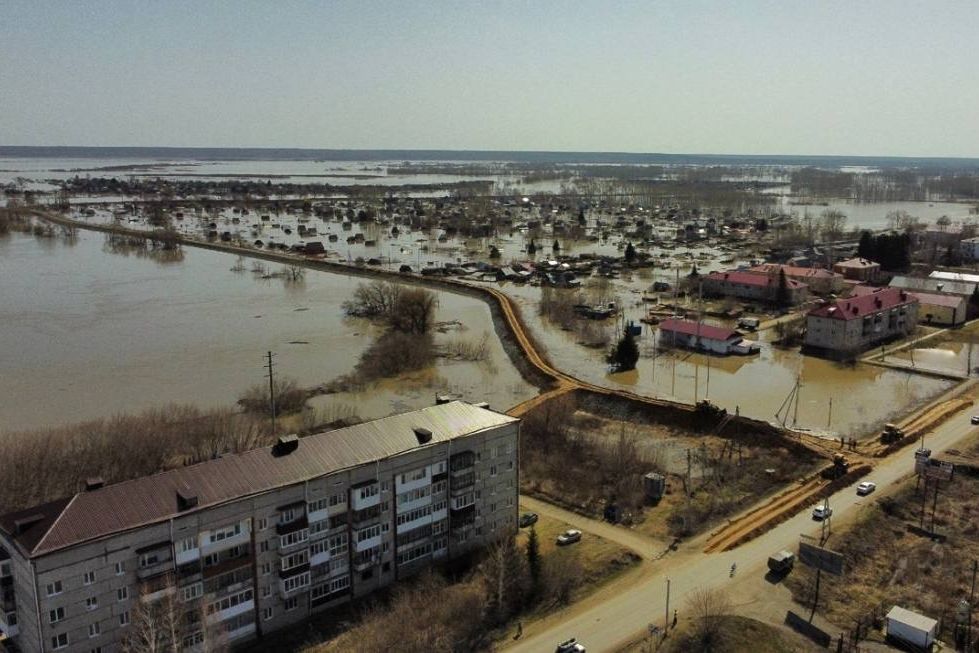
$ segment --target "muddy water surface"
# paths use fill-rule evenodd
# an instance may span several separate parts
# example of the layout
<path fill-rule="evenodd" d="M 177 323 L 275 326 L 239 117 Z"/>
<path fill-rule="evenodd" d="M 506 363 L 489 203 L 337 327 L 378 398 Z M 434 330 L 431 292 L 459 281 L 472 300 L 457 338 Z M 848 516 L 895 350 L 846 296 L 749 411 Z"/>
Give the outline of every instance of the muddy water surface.
<path fill-rule="evenodd" d="M 235 257 L 186 247 L 182 260 L 166 264 L 144 257 L 107 253 L 102 234 L 81 231 L 74 245 L 16 234 L 0 239 L 0 432 L 26 429 L 134 411 L 171 402 L 189 402 L 205 407 L 231 405 L 246 388 L 264 382 L 264 352 L 274 350 L 276 372 L 295 378 L 304 386 L 319 384 L 351 371 L 376 332 L 368 322 L 344 317 L 340 306 L 363 279 L 333 274 L 308 272 L 303 282 L 287 284 L 281 279 L 257 279 L 246 260 L 244 272 L 233 272 Z M 535 395 L 537 391 L 522 380 L 493 334 L 489 308 L 477 299 L 439 292 L 438 320 L 462 323 L 436 338 L 436 343 L 452 339 L 478 340 L 488 331 L 489 360 L 481 364 L 440 360 L 434 369 L 411 379 L 382 385 L 382 392 L 321 399 L 320 403 L 341 402 L 366 418 L 431 404 L 436 392 L 458 392 L 468 399 L 506 408 Z M 268 272 L 281 267 L 265 263 Z"/>

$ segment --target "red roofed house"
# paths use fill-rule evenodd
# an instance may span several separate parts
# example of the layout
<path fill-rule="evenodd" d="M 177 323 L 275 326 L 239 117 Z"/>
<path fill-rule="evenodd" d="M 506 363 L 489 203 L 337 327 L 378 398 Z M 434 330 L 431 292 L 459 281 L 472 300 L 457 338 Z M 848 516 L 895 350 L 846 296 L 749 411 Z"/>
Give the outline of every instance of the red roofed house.
<path fill-rule="evenodd" d="M 807 352 L 837 359 L 847 359 L 878 344 L 909 335 L 917 324 L 919 301 L 908 292 L 897 288 L 881 288 L 874 292 L 826 303 L 810 311 L 807 315 L 807 328 L 803 349 Z"/>
<path fill-rule="evenodd" d="M 716 296 L 728 296 L 746 300 L 757 300 L 774 303 L 778 292 L 780 276 L 777 271 L 767 274 L 748 271 L 731 271 L 727 272 L 713 272 L 705 277 L 703 283 L 704 294 Z M 789 301 L 793 305 L 803 302 L 808 297 L 808 285 L 786 277 Z"/>
<path fill-rule="evenodd" d="M 795 266 L 767 263 L 751 268 L 747 271 L 759 274 L 778 275 L 780 271 L 784 271 L 787 278 L 807 285 L 810 291 L 816 294 L 839 294 L 845 286 L 844 275 L 821 268 Z"/>
<path fill-rule="evenodd" d="M 920 322 L 934 325 L 949 326 L 957 326 L 965 323 L 968 316 L 968 296 L 940 293 L 922 292 L 906 289 L 909 295 L 919 300 L 918 318 Z M 858 285 L 853 288 L 854 295 L 871 294 L 879 289 L 871 286 Z"/>
<path fill-rule="evenodd" d="M 659 324 L 660 345 L 678 346 L 720 354 L 748 354 L 757 352 L 760 348 L 758 344 L 750 341 L 743 340 L 742 336 L 735 330 L 694 321 L 669 318 Z"/>

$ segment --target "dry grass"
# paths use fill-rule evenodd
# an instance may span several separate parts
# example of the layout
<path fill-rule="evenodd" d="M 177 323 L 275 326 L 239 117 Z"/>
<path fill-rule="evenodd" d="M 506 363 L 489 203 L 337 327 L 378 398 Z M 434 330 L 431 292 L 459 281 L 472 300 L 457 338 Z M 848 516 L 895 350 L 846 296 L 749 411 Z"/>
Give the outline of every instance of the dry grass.
<path fill-rule="evenodd" d="M 942 484 L 936 511 L 936 531 L 947 538 L 942 543 L 907 531 L 907 525 L 918 526 L 921 513 L 922 496 L 915 488 L 915 480 L 906 481 L 894 496 L 875 500 L 865 516 L 845 531 L 832 536 L 826 545 L 846 556 L 845 575 L 839 578 L 823 575 L 820 591 L 819 610 L 826 618 L 842 627 L 851 628 L 857 619 L 865 619 L 878 606 L 900 605 L 935 618 L 952 614 L 959 600 L 968 597 L 971 578 L 971 561 L 979 558 L 979 510 L 974 499 L 979 493 L 979 478 L 976 471 L 958 467 L 953 481 Z M 786 583 L 797 601 L 810 605 L 816 573 L 800 565 L 787 579 Z M 930 489 L 927 499 L 926 526 L 930 525 L 933 494 Z"/>
<path fill-rule="evenodd" d="M 807 653 L 814 650 L 813 645 L 804 641 L 796 635 L 765 623 L 744 617 L 727 615 L 721 618 L 721 634 L 706 648 L 698 641 L 696 629 L 687 619 L 681 619 L 676 630 L 660 643 L 661 635 L 655 635 L 621 649 L 620 653 L 738 653 L 746 651 L 754 653 Z"/>

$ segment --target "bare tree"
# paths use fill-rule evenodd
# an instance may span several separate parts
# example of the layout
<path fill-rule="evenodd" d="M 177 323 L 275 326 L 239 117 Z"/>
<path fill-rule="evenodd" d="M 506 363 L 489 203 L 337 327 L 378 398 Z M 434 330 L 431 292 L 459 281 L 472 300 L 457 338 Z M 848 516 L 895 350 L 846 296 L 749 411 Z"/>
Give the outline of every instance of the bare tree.
<path fill-rule="evenodd" d="M 710 651 L 716 642 L 721 631 L 724 618 L 730 613 L 731 607 L 730 602 L 726 594 L 720 590 L 702 587 L 691 593 L 686 600 L 687 607 L 696 623 L 696 636 L 704 651 Z"/>
<path fill-rule="evenodd" d="M 394 329 L 402 332 L 416 334 L 427 334 L 433 325 L 436 302 L 436 295 L 427 289 L 413 288 L 401 292 L 394 304 L 389 317 L 389 322 Z"/>

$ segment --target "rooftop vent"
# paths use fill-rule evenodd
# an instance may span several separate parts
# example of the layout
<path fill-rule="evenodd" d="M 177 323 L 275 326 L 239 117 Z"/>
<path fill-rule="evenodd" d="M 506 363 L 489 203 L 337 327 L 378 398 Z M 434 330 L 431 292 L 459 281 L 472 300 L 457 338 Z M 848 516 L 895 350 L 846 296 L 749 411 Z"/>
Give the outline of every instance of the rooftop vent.
<path fill-rule="evenodd" d="M 88 492 L 96 490 L 104 487 L 105 483 L 104 479 L 101 477 L 92 477 L 85 480 L 85 491 Z"/>
<path fill-rule="evenodd" d="M 419 444 L 425 444 L 431 441 L 433 435 L 430 429 L 423 428 L 418 427 L 413 429 L 415 435 Z"/>
<path fill-rule="evenodd" d="M 188 486 L 177 490 L 176 495 L 178 511 L 184 511 L 196 507 L 199 502 L 199 498 L 196 492 L 192 491 Z"/>
<path fill-rule="evenodd" d="M 299 445 L 299 435 L 291 434 L 292 435 L 280 436 L 272 449 L 272 455 L 278 457 L 287 455 L 297 450 Z"/>
<path fill-rule="evenodd" d="M 30 515 L 14 520 L 14 535 L 18 535 L 23 533 L 31 527 L 44 519 L 44 515 L 41 513 L 35 513 Z"/>

